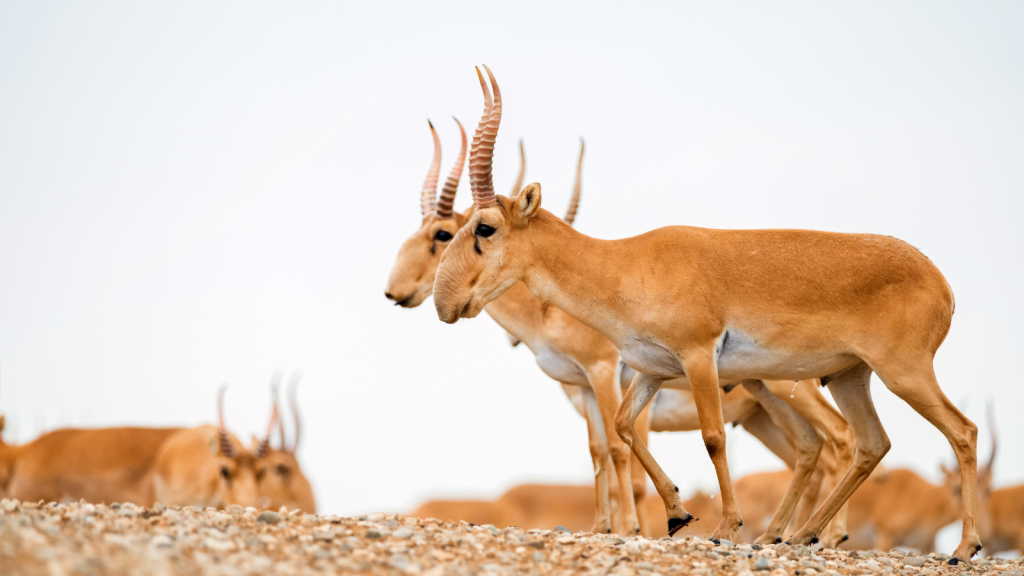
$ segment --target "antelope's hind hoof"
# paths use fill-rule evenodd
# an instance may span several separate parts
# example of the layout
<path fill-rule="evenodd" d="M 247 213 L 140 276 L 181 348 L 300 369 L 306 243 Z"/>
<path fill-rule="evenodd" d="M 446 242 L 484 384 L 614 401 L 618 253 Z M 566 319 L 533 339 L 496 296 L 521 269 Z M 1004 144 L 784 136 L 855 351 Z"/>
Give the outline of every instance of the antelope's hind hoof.
<path fill-rule="evenodd" d="M 681 529 L 688 525 L 693 519 L 692 514 L 687 513 L 685 517 L 681 518 L 668 518 L 668 535 L 672 536 Z"/>
<path fill-rule="evenodd" d="M 949 565 L 955 565 L 959 564 L 959 559 L 954 557 L 952 558 L 950 558 L 948 562 Z"/>

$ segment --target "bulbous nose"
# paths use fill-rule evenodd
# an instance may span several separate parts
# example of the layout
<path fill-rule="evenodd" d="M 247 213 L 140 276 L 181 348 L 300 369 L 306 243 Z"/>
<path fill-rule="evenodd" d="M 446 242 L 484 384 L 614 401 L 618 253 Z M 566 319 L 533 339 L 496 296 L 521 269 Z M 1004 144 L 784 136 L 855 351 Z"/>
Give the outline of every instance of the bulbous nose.
<path fill-rule="evenodd" d="M 389 292 L 386 291 L 385 293 L 385 297 L 389 300 L 394 301 L 395 299 L 393 295 Z"/>

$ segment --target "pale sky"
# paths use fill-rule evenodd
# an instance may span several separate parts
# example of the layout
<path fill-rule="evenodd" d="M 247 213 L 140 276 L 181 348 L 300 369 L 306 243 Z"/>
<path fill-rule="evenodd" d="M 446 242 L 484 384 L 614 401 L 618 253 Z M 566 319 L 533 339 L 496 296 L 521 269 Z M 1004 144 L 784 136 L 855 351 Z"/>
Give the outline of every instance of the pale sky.
<path fill-rule="evenodd" d="M 1016 416 L 1024 396 L 1014 368 L 1024 345 L 1021 288 L 1024 277 L 1024 4 L 1007 2 L 708 3 L 223 3 L 94 3 L 6 2 L 0 4 L 0 410 L 11 422 L 4 438 L 20 442 L 59 426 L 192 425 L 214 421 L 216 387 L 228 381 L 228 426 L 246 438 L 266 424 L 270 372 L 301 368 L 305 435 L 299 454 L 324 512 L 407 511 L 429 496 L 491 497 L 522 481 L 589 483 L 592 477 L 584 423 L 524 348 L 510 349 L 501 329 L 486 316 L 449 326 L 438 321 L 431 301 L 412 311 L 393 307 L 381 294 L 398 247 L 419 223 L 418 194 L 433 151 L 426 118 L 439 127 L 446 174 L 458 150 L 454 114 L 472 130 L 483 106 L 473 66 L 486 62 L 498 77 L 505 103 L 495 168 L 496 188 L 504 194 L 515 176 L 517 138 L 526 139 L 529 181 L 544 185 L 544 206 L 561 215 L 567 203 L 580 135 L 588 144 L 578 230 L 599 238 L 620 238 L 669 224 L 730 228 L 805 228 L 890 234 L 920 248 L 946 274 L 957 300 L 953 326 L 935 361 L 942 388 L 982 427 L 981 453 L 989 450 L 983 403 L 995 397 L 1001 445 L 996 484 L 1024 483 L 1024 420 Z M 912 467 L 932 479 L 953 454 L 939 433 L 878 383 L 873 395 L 893 445 L 885 464 Z M 715 487 L 713 470 L 697 433 L 656 435 L 651 449 L 680 487 Z M 743 431 L 729 431 L 733 477 L 781 465 Z M 465 180 L 455 207 L 470 203 Z"/>

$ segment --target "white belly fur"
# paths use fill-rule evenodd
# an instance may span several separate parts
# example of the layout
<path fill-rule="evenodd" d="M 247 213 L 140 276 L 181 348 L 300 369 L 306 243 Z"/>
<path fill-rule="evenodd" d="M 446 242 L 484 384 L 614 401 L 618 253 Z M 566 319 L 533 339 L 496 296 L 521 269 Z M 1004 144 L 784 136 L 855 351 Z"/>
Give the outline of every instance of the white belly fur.
<path fill-rule="evenodd" d="M 728 328 L 719 339 L 717 365 L 719 379 L 722 385 L 750 378 L 782 380 L 790 379 L 797 380 L 820 377 L 834 373 L 852 365 L 859 361 L 856 357 L 841 351 L 825 351 L 796 354 L 786 350 L 769 349 L 761 346 L 757 340 L 734 328 Z M 630 367 L 642 373 L 659 378 L 672 378 L 677 380 L 670 384 L 666 382 L 666 387 L 685 389 L 689 388 L 684 372 L 680 355 L 650 338 L 632 338 L 624 344 L 620 352 L 623 361 Z"/>
<path fill-rule="evenodd" d="M 546 375 L 559 382 L 589 387 L 590 383 L 587 374 L 570 356 L 545 348 L 535 352 L 535 359 L 537 364 Z"/>

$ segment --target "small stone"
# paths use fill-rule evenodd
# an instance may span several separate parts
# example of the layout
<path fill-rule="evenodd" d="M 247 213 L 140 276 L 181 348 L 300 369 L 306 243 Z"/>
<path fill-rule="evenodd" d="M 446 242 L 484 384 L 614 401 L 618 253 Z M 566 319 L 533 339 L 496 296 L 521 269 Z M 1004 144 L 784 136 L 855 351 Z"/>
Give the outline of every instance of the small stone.
<path fill-rule="evenodd" d="M 372 522 L 382 522 L 385 518 L 385 514 L 377 512 L 377 513 L 370 514 L 366 516 L 366 520 Z"/>
<path fill-rule="evenodd" d="M 319 529 L 312 532 L 312 536 L 314 541 L 323 542 L 332 542 L 335 536 L 334 531 L 330 529 L 326 530 Z"/>
<path fill-rule="evenodd" d="M 925 563 L 925 558 L 919 557 L 907 557 L 903 559 L 903 563 L 908 566 L 923 567 Z"/>
<path fill-rule="evenodd" d="M 539 551 L 535 551 L 534 553 L 533 551 L 532 557 L 534 561 L 540 563 L 545 561 L 546 559 L 543 553 Z"/>
<path fill-rule="evenodd" d="M 788 544 L 783 543 L 775 546 L 775 551 L 777 555 L 781 557 L 786 555 L 793 551 L 793 547 Z"/>
<path fill-rule="evenodd" d="M 636 569 L 641 570 L 653 571 L 654 567 L 652 563 L 646 562 L 638 562 L 634 565 Z"/>
<path fill-rule="evenodd" d="M 281 518 L 279 514 L 272 511 L 266 510 L 257 515 L 257 522 L 260 522 L 268 524 L 276 524 L 280 522 Z"/>
<path fill-rule="evenodd" d="M 525 542 L 526 546 L 538 549 L 545 549 L 545 543 L 543 539 L 537 538 L 535 537 Z"/>
<path fill-rule="evenodd" d="M 733 548 L 736 546 L 735 543 L 727 539 L 721 539 L 720 541 L 720 545 L 725 547 L 728 548 Z"/>
<path fill-rule="evenodd" d="M 564 533 L 571 534 L 571 531 L 569 529 L 562 525 L 558 525 L 554 528 L 554 532 L 559 532 Z"/>
<path fill-rule="evenodd" d="M 392 536 L 396 538 L 405 539 L 410 538 L 415 532 L 411 528 L 407 527 L 400 527 L 393 532 Z"/>
<path fill-rule="evenodd" d="M 757 559 L 754 565 L 754 570 L 759 571 L 770 570 L 773 566 L 773 562 L 767 558 L 761 557 Z"/>
<path fill-rule="evenodd" d="M 149 543 L 149 546 L 153 548 L 170 548 L 174 545 L 170 537 L 166 535 L 159 535 L 152 538 Z"/>
<path fill-rule="evenodd" d="M 375 529 L 369 529 L 366 534 L 366 537 L 372 539 L 377 539 L 381 537 L 381 532 Z"/>

